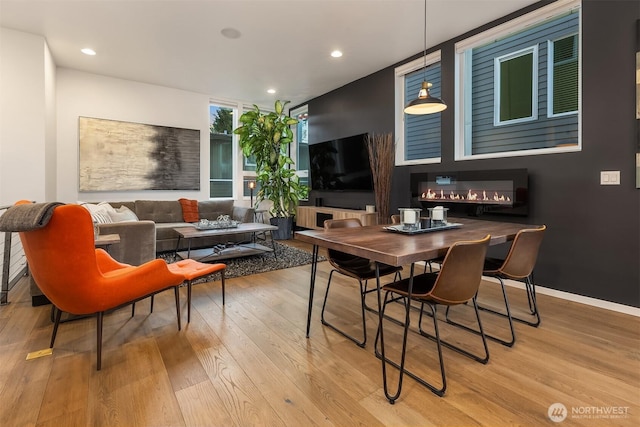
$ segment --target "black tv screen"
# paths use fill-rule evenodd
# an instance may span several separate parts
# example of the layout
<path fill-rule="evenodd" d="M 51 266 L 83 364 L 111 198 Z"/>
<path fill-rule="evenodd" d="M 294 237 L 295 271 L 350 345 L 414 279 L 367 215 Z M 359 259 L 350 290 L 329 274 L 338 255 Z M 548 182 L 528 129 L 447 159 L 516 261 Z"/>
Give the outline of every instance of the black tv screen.
<path fill-rule="evenodd" d="M 367 133 L 309 145 L 310 169 L 311 189 L 316 190 L 349 191 L 373 191 L 373 182 L 366 141 Z"/>

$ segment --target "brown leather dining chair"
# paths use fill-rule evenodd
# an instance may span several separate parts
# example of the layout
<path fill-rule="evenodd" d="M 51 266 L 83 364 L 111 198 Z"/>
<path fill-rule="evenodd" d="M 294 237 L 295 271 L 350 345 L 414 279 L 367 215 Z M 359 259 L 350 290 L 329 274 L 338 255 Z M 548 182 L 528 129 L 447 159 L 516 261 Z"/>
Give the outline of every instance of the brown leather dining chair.
<path fill-rule="evenodd" d="M 391 324 L 401 324 L 404 328 L 402 349 L 399 363 L 385 357 L 384 361 L 400 370 L 397 392 L 389 401 L 393 401 L 399 397 L 402 387 L 403 375 L 406 374 L 439 396 L 443 396 L 447 386 L 442 350 L 442 345 L 486 365 L 489 359 L 489 351 L 479 315 L 476 296 L 482 277 L 482 269 L 490 238 L 488 234 L 481 240 L 455 242 L 449 249 L 438 272 L 413 275 L 413 265 L 410 277 L 385 285 L 382 289 L 386 291 L 382 313 L 383 317 L 389 319 L 385 312 L 390 302 L 397 300 L 397 296 L 403 297 L 405 312 L 404 322 L 393 318 Z M 472 302 L 484 349 L 484 355 L 476 355 L 463 348 L 441 340 L 438 324 L 437 307 L 441 305 L 446 307 L 467 303 Z M 412 300 L 420 303 L 420 313 L 417 333 L 436 342 L 440 369 L 440 387 L 405 368 L 405 362 L 407 347 L 407 336 L 409 331 Z M 422 327 L 422 321 L 425 314 L 425 306 L 430 310 L 425 315 L 432 318 L 434 334 L 427 333 Z M 382 353 L 377 349 L 382 326 L 381 323 L 376 338 L 375 349 L 377 357 L 382 358 Z M 423 351 L 423 347 L 417 347 L 418 351 Z M 386 374 L 384 379 L 386 389 Z"/>
<path fill-rule="evenodd" d="M 361 347 L 365 347 L 367 338 L 366 328 L 365 305 L 365 297 L 367 293 L 375 290 L 367 290 L 366 286 L 369 279 L 376 279 L 376 264 L 367 259 L 337 251 L 338 250 L 328 249 L 328 260 L 333 268 L 330 272 L 321 313 L 321 320 L 322 324 L 327 326 L 354 342 Z M 361 340 L 350 335 L 343 330 L 328 322 L 325 317 L 325 313 L 332 277 L 335 272 L 359 280 L 362 324 L 363 336 Z M 325 220 L 324 225 L 325 230 L 340 228 L 345 228 L 362 227 L 360 220 L 356 218 L 345 219 Z M 392 274 L 398 274 L 403 268 L 384 264 L 379 265 L 379 273 L 380 277 Z"/>
<path fill-rule="evenodd" d="M 518 232 L 512 243 L 505 259 L 486 257 L 483 272 L 484 276 L 496 278 L 501 288 L 504 306 L 504 311 L 500 311 L 490 308 L 485 305 L 479 304 L 480 310 L 508 318 L 510 338 L 504 339 L 488 334 L 484 334 L 489 338 L 511 348 L 516 340 L 513 322 L 515 320 L 536 327 L 540 324 L 540 317 L 532 275 L 537 259 L 540 247 L 547 227 L 544 225 L 538 228 L 523 229 Z M 529 319 L 522 318 L 513 316 L 511 311 L 504 280 L 509 279 L 523 282 L 528 302 Z M 466 327 L 452 320 L 448 309 L 446 318 L 448 322 L 464 327 Z"/>

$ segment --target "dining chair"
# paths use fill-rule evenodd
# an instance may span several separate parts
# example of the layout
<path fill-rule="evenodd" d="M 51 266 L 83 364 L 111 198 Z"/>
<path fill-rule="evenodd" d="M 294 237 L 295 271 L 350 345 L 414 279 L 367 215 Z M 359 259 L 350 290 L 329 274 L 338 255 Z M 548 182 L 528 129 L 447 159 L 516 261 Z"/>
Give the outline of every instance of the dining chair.
<path fill-rule="evenodd" d="M 503 259 L 486 257 L 482 275 L 497 279 L 502 292 L 504 311 L 499 311 L 479 303 L 479 309 L 508 319 L 510 338 L 506 339 L 500 338 L 490 334 L 484 334 L 490 339 L 508 347 L 513 346 L 516 340 L 514 325 L 514 320 L 536 327 L 540 325 L 540 315 L 538 309 L 535 289 L 535 285 L 532 279 L 532 275 L 537 259 L 540 247 L 546 230 L 546 225 L 540 227 L 520 230 L 516 235 L 505 258 Z M 507 294 L 504 279 L 522 281 L 527 295 L 529 313 L 533 318 L 525 319 L 513 316 Z M 447 321 L 458 326 L 466 327 L 451 319 L 448 309 L 446 315 Z M 486 281 L 482 283 L 492 283 Z"/>
<path fill-rule="evenodd" d="M 484 334 L 476 300 L 476 295 L 481 281 L 483 264 L 490 239 L 489 235 L 479 240 L 455 242 L 449 249 L 438 272 L 413 275 L 414 265 L 412 264 L 410 277 L 383 286 L 382 290 L 386 292 L 382 309 L 382 318 L 389 319 L 385 312 L 389 303 L 399 296 L 403 297 L 405 312 L 404 322 L 393 318 L 393 323 L 403 326 L 403 340 L 399 364 L 385 356 L 383 360 L 400 370 L 397 393 L 389 400 L 393 402 L 399 397 L 402 387 L 403 375 L 406 374 L 439 396 L 443 396 L 447 387 L 442 345 L 483 364 L 489 361 L 489 351 Z M 441 339 L 438 324 L 437 307 L 441 305 L 447 307 L 472 302 L 485 353 L 480 355 Z M 420 335 L 436 342 L 440 374 L 440 386 L 435 385 L 404 367 L 407 349 L 407 339 L 410 325 L 411 301 L 420 302 L 420 312 L 417 331 Z M 427 332 L 422 328 L 422 322 L 425 315 L 433 320 L 434 335 Z M 383 357 L 378 348 L 379 339 L 383 325 L 380 324 L 376 335 L 375 350 L 377 358 Z M 386 375 L 384 375 L 385 389 L 386 385 Z M 430 311 L 425 314 L 425 307 Z M 422 346 L 416 351 L 423 351 Z"/>
<path fill-rule="evenodd" d="M 322 324 L 327 326 L 354 342 L 361 347 L 365 347 L 367 339 L 365 308 L 365 297 L 367 293 L 375 291 L 375 289 L 367 290 L 367 281 L 371 279 L 376 279 L 376 264 L 367 259 L 337 251 L 338 250 L 328 249 L 328 260 L 333 268 L 330 272 L 321 313 L 321 320 Z M 325 312 L 333 275 L 335 272 L 354 278 L 358 281 L 360 289 L 360 297 L 363 337 L 361 340 L 350 335 L 327 321 L 325 317 Z M 350 218 L 346 219 L 324 220 L 324 229 L 328 230 L 342 228 L 347 228 L 362 227 L 360 220 L 356 218 Z M 384 264 L 379 265 L 379 275 L 380 277 L 392 274 L 398 274 L 403 268 Z"/>
<path fill-rule="evenodd" d="M 97 370 L 101 370 L 103 318 L 105 313 L 166 290 L 174 289 L 178 330 L 181 329 L 180 315 L 179 286 L 184 280 L 184 276 L 170 272 L 164 260 L 156 259 L 135 267 L 115 261 L 105 250 L 94 247 L 94 229 L 89 211 L 82 206 L 69 204 L 55 207 L 46 225 L 36 229 L 19 232 L 30 273 L 43 293 L 57 309 L 49 348 L 54 346 L 62 311 L 76 315 L 95 315 L 97 322 Z M 12 208 L 28 214 L 30 209 L 37 210 L 41 204 L 20 203 Z"/>

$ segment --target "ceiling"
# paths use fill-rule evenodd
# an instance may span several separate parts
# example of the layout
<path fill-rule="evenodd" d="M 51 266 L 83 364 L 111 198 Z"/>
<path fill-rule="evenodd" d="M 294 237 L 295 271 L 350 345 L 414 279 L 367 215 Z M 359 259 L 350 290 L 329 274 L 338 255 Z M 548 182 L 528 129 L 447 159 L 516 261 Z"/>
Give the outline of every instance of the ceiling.
<path fill-rule="evenodd" d="M 424 0 L 90 0 L 0 0 L 0 23 L 2 27 L 44 36 L 57 66 L 206 94 L 218 100 L 236 100 L 270 106 L 275 99 L 290 100 L 294 106 L 422 52 L 424 45 Z M 531 4 L 537 0 L 427 0 L 427 45 L 435 45 Z M 239 38 L 227 38 L 221 33 L 224 28 L 239 31 Z M 94 49 L 98 55 L 88 57 L 79 51 L 86 46 Z M 332 58 L 329 53 L 335 49 L 345 52 L 341 58 Z M 276 88 L 276 94 L 267 94 L 267 88 Z"/>

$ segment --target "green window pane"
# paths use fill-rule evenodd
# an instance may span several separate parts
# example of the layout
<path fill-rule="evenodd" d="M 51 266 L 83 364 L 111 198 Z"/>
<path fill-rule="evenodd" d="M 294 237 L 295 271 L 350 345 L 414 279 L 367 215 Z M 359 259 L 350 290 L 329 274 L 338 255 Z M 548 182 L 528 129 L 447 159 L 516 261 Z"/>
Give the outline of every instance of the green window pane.
<path fill-rule="evenodd" d="M 532 91 L 533 81 L 533 54 L 531 53 L 500 62 L 500 121 L 506 121 L 530 117 L 533 115 Z"/>
<path fill-rule="evenodd" d="M 577 49 L 578 43 L 577 34 L 555 41 L 553 44 L 553 114 L 557 114 L 576 111 L 578 110 L 578 54 Z"/>
<path fill-rule="evenodd" d="M 233 197 L 233 157 L 232 134 L 231 130 L 232 124 L 233 110 L 210 104 L 210 198 Z"/>

